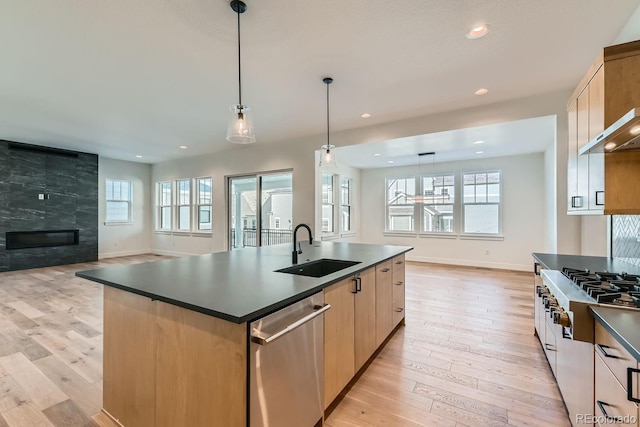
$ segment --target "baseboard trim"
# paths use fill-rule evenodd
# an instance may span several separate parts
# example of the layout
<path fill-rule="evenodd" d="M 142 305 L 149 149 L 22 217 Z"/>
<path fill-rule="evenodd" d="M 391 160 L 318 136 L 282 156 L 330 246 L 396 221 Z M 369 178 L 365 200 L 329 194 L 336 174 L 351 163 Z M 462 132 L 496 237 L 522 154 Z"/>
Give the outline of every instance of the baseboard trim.
<path fill-rule="evenodd" d="M 119 257 L 128 256 L 141 255 L 153 253 L 152 249 L 142 249 L 138 250 L 127 251 L 109 252 L 105 252 L 107 253 L 99 252 L 98 259 L 102 259 Z"/>
<path fill-rule="evenodd" d="M 203 255 L 199 253 L 188 253 L 184 252 L 170 251 L 154 249 L 150 252 L 156 255 L 161 255 L 177 257 L 181 257 L 199 255 Z"/>
<path fill-rule="evenodd" d="M 406 255 L 406 260 L 409 261 L 432 263 L 463 266 L 487 268 L 507 270 L 527 271 L 531 271 L 531 265 L 529 264 L 524 265 L 520 264 L 505 263 L 485 261 L 453 259 L 417 256 L 413 256 L 409 251 Z"/>

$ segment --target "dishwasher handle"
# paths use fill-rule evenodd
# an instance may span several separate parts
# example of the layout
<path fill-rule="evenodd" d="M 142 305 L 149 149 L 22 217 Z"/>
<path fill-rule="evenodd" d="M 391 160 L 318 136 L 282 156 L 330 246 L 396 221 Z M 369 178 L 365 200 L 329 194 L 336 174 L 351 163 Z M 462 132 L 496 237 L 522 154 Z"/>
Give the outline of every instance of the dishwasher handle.
<path fill-rule="evenodd" d="M 277 332 L 265 338 L 266 337 L 257 336 L 252 334 L 251 341 L 260 345 L 265 345 L 283 336 L 304 324 L 319 316 L 331 308 L 330 304 L 325 304 L 321 305 L 316 305 L 313 307 L 315 311 L 288 325 L 284 328 Z"/>

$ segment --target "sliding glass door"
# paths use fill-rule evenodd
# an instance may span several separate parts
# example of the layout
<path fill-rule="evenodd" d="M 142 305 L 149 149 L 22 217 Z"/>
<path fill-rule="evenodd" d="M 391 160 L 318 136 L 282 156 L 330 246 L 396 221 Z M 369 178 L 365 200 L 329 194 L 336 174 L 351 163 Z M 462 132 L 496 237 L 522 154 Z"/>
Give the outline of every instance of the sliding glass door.
<path fill-rule="evenodd" d="M 229 233 L 229 246 L 231 250 L 246 247 L 265 246 L 284 243 L 290 243 L 292 239 L 292 172 L 275 172 L 269 173 L 232 177 L 228 178 Z"/>

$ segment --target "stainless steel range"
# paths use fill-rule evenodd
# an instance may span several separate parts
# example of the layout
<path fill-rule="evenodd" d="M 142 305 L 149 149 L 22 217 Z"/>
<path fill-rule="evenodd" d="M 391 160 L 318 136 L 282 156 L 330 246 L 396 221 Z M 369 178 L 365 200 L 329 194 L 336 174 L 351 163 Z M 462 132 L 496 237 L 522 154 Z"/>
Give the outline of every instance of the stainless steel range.
<path fill-rule="evenodd" d="M 540 270 L 540 264 L 536 263 L 534 269 L 536 279 L 535 294 L 535 328 L 552 371 L 555 376 L 573 425 L 584 424 L 577 414 L 594 414 L 594 319 L 588 310 L 589 306 L 600 305 L 615 306 L 621 309 L 638 310 L 640 306 L 640 276 L 630 275 L 623 272 L 595 272 L 564 267 L 562 271 L 550 270 Z"/>

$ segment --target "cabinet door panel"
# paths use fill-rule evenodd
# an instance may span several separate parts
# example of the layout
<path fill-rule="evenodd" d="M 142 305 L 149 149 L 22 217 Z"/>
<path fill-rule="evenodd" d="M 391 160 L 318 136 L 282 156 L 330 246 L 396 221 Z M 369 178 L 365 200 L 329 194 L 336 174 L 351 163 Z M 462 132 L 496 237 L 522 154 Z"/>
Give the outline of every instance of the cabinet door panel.
<path fill-rule="evenodd" d="M 374 352 L 376 348 L 376 309 L 375 268 L 371 268 L 360 273 L 359 279 L 361 280 L 360 291 L 355 296 L 355 372 L 359 370 Z"/>
<path fill-rule="evenodd" d="M 393 299 L 392 280 L 393 278 L 391 261 L 387 261 L 376 266 L 376 346 L 380 346 L 393 329 L 392 303 Z"/>
<path fill-rule="evenodd" d="M 626 392 L 616 378 L 607 367 L 600 355 L 596 353 L 595 358 L 595 385 L 594 414 L 599 417 L 609 416 L 616 417 L 621 417 L 619 421 L 624 421 L 627 416 L 629 420 L 633 419 L 633 423 L 616 422 L 615 426 L 637 426 L 638 408 L 634 403 L 628 400 Z"/>
<path fill-rule="evenodd" d="M 604 87 L 605 83 L 604 78 L 604 68 L 601 66 L 591 80 L 588 87 L 589 91 L 589 129 L 588 140 L 590 141 L 603 132 L 605 128 L 604 123 L 604 107 L 605 103 L 604 96 Z"/>
<path fill-rule="evenodd" d="M 577 102 L 573 102 L 568 111 L 568 159 L 567 182 L 567 198 L 568 196 L 567 207 L 568 211 L 576 210 L 576 201 L 575 197 L 578 197 L 578 158 L 577 135 L 577 125 L 578 121 Z"/>
<path fill-rule="evenodd" d="M 604 176 L 605 172 L 604 167 L 604 153 L 592 153 L 588 155 L 589 168 L 588 166 L 589 174 L 589 187 L 588 208 L 591 210 L 603 210 L 605 202 L 604 183 Z"/>
<path fill-rule="evenodd" d="M 331 305 L 331 309 L 324 313 L 324 404 L 325 410 L 355 374 L 354 325 L 354 284 L 353 279 L 349 278 L 330 286 L 324 290 L 325 303 Z"/>

